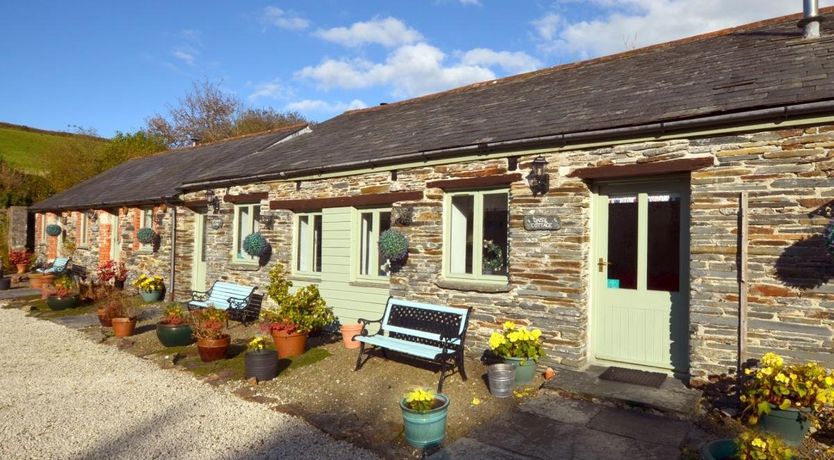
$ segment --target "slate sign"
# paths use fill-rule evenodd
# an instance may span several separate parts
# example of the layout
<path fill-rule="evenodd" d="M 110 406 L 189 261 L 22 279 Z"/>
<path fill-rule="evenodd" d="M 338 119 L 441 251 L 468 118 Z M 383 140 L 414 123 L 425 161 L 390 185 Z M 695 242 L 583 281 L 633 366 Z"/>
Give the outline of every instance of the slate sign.
<path fill-rule="evenodd" d="M 561 227 L 561 223 L 559 217 L 554 215 L 541 215 L 532 214 L 528 215 L 525 215 L 523 221 L 525 230 L 532 231 L 555 230 L 559 230 Z"/>

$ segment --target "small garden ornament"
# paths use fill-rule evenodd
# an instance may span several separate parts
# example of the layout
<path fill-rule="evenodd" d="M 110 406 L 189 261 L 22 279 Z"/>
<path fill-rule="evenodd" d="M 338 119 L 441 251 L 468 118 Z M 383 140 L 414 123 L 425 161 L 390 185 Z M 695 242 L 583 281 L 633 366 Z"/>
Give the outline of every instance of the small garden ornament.
<path fill-rule="evenodd" d="M 446 435 L 447 417 L 449 402 L 449 397 L 441 393 L 436 393 L 431 390 L 418 388 L 405 394 L 399 402 L 403 417 L 405 437 L 407 442 L 414 447 L 423 449 L 440 445 Z"/>
<path fill-rule="evenodd" d="M 512 321 L 506 321 L 501 330 L 493 332 L 489 340 L 489 346 L 492 352 L 499 356 L 504 358 L 505 362 L 512 364 L 516 367 L 515 381 L 516 385 L 525 385 L 531 382 L 536 372 L 536 363 L 543 355 L 541 340 L 541 329 L 528 330 L 525 326 L 516 326 Z"/>

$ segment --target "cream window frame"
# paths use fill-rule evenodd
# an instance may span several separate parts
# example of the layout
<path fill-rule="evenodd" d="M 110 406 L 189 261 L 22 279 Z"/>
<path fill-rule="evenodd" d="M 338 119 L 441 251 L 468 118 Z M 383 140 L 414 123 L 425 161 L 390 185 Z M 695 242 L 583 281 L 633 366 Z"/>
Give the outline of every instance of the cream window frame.
<path fill-rule="evenodd" d="M 323 251 L 323 236 L 324 232 L 323 215 L 321 211 L 313 212 L 295 213 L 293 217 L 293 236 L 292 273 L 296 275 L 318 277 L 320 277 L 323 270 L 324 261 L 322 256 L 321 266 L 316 267 L 316 260 L 320 254 L 316 251 Z M 309 243 L 309 248 L 305 257 L 309 257 L 309 270 L 299 268 L 302 258 L 300 245 L 301 241 L 301 219 L 305 217 L 308 219 L 306 239 Z M 316 219 L 320 219 L 322 230 L 316 239 L 315 225 Z"/>
<path fill-rule="evenodd" d="M 465 190 L 448 192 L 444 193 L 443 214 L 443 257 L 442 267 L 443 277 L 450 280 L 483 283 L 506 284 L 508 280 L 508 275 L 488 275 L 482 274 L 483 260 L 482 248 L 483 240 L 483 203 L 485 195 L 496 194 L 505 194 L 507 198 L 507 204 L 508 214 L 510 208 L 509 203 L 510 197 L 508 188 L 498 188 L 494 189 L 474 190 Z M 452 199 L 457 196 L 473 196 L 472 261 L 472 273 L 452 273 L 451 268 L 451 258 L 453 254 L 451 245 L 452 229 Z M 504 254 L 506 266 L 509 273 L 509 263 L 508 254 Z M 509 215 L 508 217 L 508 249 L 509 247 Z"/>
<path fill-rule="evenodd" d="M 245 253 L 242 246 L 245 237 L 260 230 L 260 224 L 258 219 L 260 215 L 261 203 L 250 203 L 246 204 L 235 204 L 233 213 L 234 217 L 233 222 L 233 240 L 231 250 L 231 257 L 233 262 L 238 263 L 251 264 L 255 265 L 259 263 L 258 258 Z M 241 235 L 241 214 L 244 209 L 248 210 L 247 223 L 247 231 L 245 235 Z"/>
<path fill-rule="evenodd" d="M 153 220 L 154 211 L 153 208 L 140 208 L 140 214 L 139 225 L 136 231 L 138 232 L 139 229 L 147 227 L 153 229 L 154 225 Z M 148 252 L 152 252 L 153 248 L 153 243 L 148 244 L 140 242 L 139 251 Z"/>
<path fill-rule="evenodd" d="M 78 237 L 80 247 L 87 247 L 89 244 L 88 232 L 89 224 L 89 220 L 85 211 L 79 211 L 80 217 L 79 234 L 79 239 Z"/>
<path fill-rule="evenodd" d="M 380 233 L 381 214 L 388 213 L 390 218 L 392 210 L 389 206 L 384 208 L 354 208 L 354 223 L 353 228 L 355 229 L 351 251 L 352 257 L 351 264 L 353 268 L 354 280 L 358 281 L 381 282 L 386 282 L 390 279 L 390 262 L 386 261 L 386 265 L 389 265 L 386 275 L 370 274 L 362 274 L 363 256 L 362 252 L 364 231 L 363 228 L 363 214 L 371 214 L 371 221 L 372 231 L 369 236 L 367 244 L 368 248 L 376 248 L 378 249 L 369 251 L 369 258 L 368 262 L 369 272 L 379 273 L 376 268 L 380 267 L 378 244 Z"/>

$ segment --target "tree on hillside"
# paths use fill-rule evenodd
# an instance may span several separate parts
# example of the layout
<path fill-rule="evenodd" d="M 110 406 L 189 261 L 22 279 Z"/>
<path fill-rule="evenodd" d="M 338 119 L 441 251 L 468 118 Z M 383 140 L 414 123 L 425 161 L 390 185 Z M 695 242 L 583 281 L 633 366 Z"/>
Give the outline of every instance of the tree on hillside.
<path fill-rule="evenodd" d="M 53 193 L 52 188 L 45 178 L 39 176 L 23 173 L 13 168 L 0 158 L 0 208 L 5 208 L 9 206 L 28 206 L 47 197 Z"/>
<path fill-rule="evenodd" d="M 207 81 L 193 83 L 192 91 L 179 101 L 177 106 L 169 107 L 167 117 L 159 114 L 153 116 L 146 120 L 146 131 L 149 135 L 161 138 L 171 148 L 189 146 L 193 137 L 203 142 L 211 142 L 235 136 L 268 130 L 305 121 L 301 115 L 295 112 L 280 113 L 271 108 L 261 109 L 249 108 L 237 97 L 222 90 L 217 84 Z"/>
<path fill-rule="evenodd" d="M 100 147 L 97 157 L 97 168 L 98 172 L 104 171 L 128 160 L 145 157 L 168 149 L 166 143 L 161 137 L 152 135 L 144 131 L 138 131 L 135 133 L 129 133 L 117 132 L 110 142 L 105 144 Z"/>
<path fill-rule="evenodd" d="M 44 165 L 47 172 L 46 178 L 56 192 L 62 191 L 100 172 L 98 168 L 98 157 L 102 143 L 82 138 L 72 142 L 64 142 L 57 145 L 44 160 Z"/>

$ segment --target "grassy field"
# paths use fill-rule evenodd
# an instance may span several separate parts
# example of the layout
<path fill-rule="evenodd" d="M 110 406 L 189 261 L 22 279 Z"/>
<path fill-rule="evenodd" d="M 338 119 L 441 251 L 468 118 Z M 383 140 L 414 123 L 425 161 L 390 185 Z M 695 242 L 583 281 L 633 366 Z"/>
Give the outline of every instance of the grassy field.
<path fill-rule="evenodd" d="M 82 139 L 92 139 L 96 141 L 104 142 L 104 139 L 93 138 L 85 136 L 60 132 L 40 130 L 32 128 L 0 122 L 0 157 L 11 166 L 24 172 L 37 174 L 44 172 L 43 160 L 57 146 L 67 142 L 77 142 Z"/>

